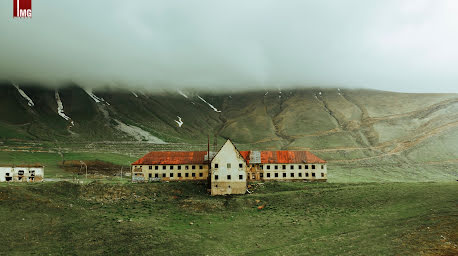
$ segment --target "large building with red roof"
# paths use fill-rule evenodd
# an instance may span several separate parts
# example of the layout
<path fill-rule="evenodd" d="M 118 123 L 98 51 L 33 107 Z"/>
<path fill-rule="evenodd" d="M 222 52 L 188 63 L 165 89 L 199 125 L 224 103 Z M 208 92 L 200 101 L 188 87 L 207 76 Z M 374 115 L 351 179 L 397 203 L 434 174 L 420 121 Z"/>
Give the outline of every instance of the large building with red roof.
<path fill-rule="evenodd" d="M 327 167 L 325 161 L 308 151 L 239 151 L 229 139 L 218 152 L 196 151 L 153 151 L 132 163 L 132 182 L 139 182 L 157 180 L 167 181 L 182 180 L 208 180 L 210 187 L 211 195 L 232 194 L 245 194 L 247 181 L 291 180 L 314 181 L 327 181 Z"/>

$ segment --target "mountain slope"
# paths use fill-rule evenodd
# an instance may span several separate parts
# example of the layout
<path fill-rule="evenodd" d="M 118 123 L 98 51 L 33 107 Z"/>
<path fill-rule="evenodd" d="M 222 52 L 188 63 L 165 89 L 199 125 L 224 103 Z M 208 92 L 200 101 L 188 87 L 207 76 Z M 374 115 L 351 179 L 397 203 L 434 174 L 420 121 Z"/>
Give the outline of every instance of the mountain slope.
<path fill-rule="evenodd" d="M 353 162 L 379 164 L 389 162 L 428 162 L 443 161 L 454 164 L 458 158 L 458 94 L 414 94 L 386 92 L 369 90 L 313 89 L 277 90 L 215 94 L 187 91 L 149 93 L 110 89 L 88 90 L 72 84 L 56 89 L 52 89 L 35 85 L 17 85 L 35 103 L 31 107 L 29 101 L 12 83 L 4 82 L 0 87 L 0 139 L 14 148 L 27 142 L 62 145 L 78 149 L 79 145 L 90 143 L 95 145 L 93 150 L 106 151 L 114 150 L 138 154 L 154 149 L 173 149 L 206 148 L 207 136 L 220 145 L 224 139 L 230 138 L 242 149 L 307 149 L 332 162 L 344 164 Z M 65 120 L 59 113 L 56 92 L 62 103 L 62 112 L 71 119 Z"/>

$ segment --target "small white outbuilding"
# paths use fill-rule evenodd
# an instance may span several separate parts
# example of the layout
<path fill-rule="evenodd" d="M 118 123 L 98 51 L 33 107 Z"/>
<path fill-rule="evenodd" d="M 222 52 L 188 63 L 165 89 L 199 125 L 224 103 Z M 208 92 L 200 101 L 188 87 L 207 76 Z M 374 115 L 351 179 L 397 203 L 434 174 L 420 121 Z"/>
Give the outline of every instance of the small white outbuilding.
<path fill-rule="evenodd" d="M 0 167 L 0 182 L 32 182 L 43 181 L 44 175 L 44 166 L 40 165 L 12 165 L 10 166 L 4 165 Z"/>

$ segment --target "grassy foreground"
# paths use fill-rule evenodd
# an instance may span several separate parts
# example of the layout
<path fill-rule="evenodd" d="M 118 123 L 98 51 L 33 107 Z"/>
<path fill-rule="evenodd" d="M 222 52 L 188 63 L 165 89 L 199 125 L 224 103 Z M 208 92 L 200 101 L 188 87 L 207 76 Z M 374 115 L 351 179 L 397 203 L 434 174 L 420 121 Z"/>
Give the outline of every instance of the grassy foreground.
<path fill-rule="evenodd" d="M 458 183 L 377 183 L 346 184 L 326 183 L 296 183 L 276 182 L 253 185 L 253 194 L 239 196 L 211 197 L 206 194 L 204 184 L 187 183 L 113 184 L 92 183 L 81 185 L 65 182 L 37 184 L 0 184 L 0 224 L 2 228 L 2 244 L 0 254 L 17 255 L 29 254 L 72 255 L 104 254 L 165 255 L 370 255 L 458 255 Z"/>

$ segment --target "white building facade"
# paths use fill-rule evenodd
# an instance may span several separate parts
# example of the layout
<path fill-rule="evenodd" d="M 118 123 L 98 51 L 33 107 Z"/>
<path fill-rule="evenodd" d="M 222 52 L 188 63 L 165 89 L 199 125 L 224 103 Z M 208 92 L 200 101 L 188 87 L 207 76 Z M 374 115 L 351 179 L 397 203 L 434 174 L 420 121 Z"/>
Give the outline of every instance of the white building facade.
<path fill-rule="evenodd" d="M 231 141 L 227 140 L 218 152 L 196 151 L 154 151 L 147 154 L 132 164 L 132 182 L 163 181 L 207 181 L 208 189 L 211 195 L 244 194 L 247 189 L 247 182 L 260 181 L 327 181 L 327 162 L 308 151 L 239 151 Z"/>
<path fill-rule="evenodd" d="M 44 175 L 44 166 L 36 165 L 18 165 L 14 166 L 0 166 L 0 182 L 34 182 L 43 181 Z"/>

